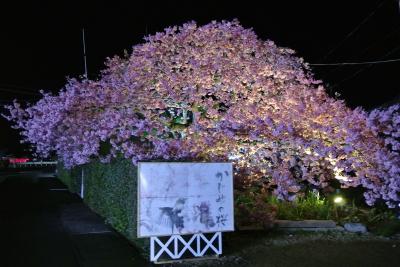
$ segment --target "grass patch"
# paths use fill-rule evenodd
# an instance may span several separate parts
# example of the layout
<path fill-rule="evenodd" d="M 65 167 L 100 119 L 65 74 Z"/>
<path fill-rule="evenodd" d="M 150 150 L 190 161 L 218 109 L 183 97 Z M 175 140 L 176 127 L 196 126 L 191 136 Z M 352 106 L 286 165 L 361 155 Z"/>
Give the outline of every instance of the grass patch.
<path fill-rule="evenodd" d="M 335 206 L 326 199 L 322 198 L 317 194 L 315 194 L 310 192 L 305 194 L 305 196 L 299 197 L 292 202 L 286 201 L 282 201 L 278 199 L 274 196 L 269 196 L 266 198 L 266 202 L 271 204 L 276 207 L 276 218 L 284 220 L 306 220 L 310 219 L 317 220 L 327 220 L 335 218 Z"/>

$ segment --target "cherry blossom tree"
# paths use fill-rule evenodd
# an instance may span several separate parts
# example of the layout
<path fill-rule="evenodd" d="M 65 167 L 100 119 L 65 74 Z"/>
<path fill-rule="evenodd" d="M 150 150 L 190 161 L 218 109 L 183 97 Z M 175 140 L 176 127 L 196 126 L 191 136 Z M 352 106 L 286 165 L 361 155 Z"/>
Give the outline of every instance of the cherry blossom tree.
<path fill-rule="evenodd" d="M 120 156 L 131 159 L 134 165 L 141 160 L 234 161 L 236 185 L 240 187 L 258 185 L 272 192 L 282 199 L 293 199 L 308 187 L 325 188 L 333 181 L 339 180 L 343 187 L 364 186 L 367 204 L 373 205 L 377 199 L 383 199 L 390 208 L 399 203 L 400 178 L 399 145 L 399 106 L 393 106 L 386 110 L 378 110 L 368 113 L 359 108 L 352 110 L 342 101 L 329 97 L 320 81 L 314 79 L 307 64 L 290 49 L 278 47 L 271 41 L 260 40 L 252 30 L 243 28 L 237 21 L 229 22 L 215 22 L 199 27 L 193 22 L 177 27 L 168 28 L 163 32 L 145 38 L 145 43 L 133 46 L 131 55 L 125 58 L 115 57 L 107 60 L 106 67 L 98 81 L 70 79 L 64 88 L 56 95 L 43 93 L 42 100 L 23 109 L 17 101 L 9 109 L 8 119 L 15 122 L 15 127 L 21 129 L 25 141 L 33 144 L 40 155 L 47 156 L 54 151 L 68 168 L 87 163 L 94 158 L 99 158 L 104 162 Z"/>

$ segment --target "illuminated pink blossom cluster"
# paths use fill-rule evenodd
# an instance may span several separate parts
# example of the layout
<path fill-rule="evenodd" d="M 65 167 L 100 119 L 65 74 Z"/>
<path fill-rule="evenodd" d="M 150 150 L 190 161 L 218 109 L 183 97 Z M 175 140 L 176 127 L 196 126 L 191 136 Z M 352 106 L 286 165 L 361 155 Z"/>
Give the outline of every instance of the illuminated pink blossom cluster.
<path fill-rule="evenodd" d="M 67 167 L 84 164 L 97 157 L 106 162 L 113 158 L 121 156 L 131 159 L 134 164 L 142 160 L 173 160 L 234 161 L 236 185 L 247 186 L 258 184 L 283 199 L 292 199 L 307 187 L 322 188 L 328 187 L 333 180 L 339 180 L 344 187 L 364 186 L 367 204 L 373 205 L 380 198 L 391 208 L 399 202 L 400 181 L 399 142 L 399 106 L 394 106 L 384 110 L 376 110 L 369 114 L 360 109 L 351 110 L 343 102 L 329 97 L 319 81 L 314 80 L 306 63 L 294 55 L 294 51 L 276 46 L 273 42 L 260 40 L 251 29 L 244 29 L 237 21 L 220 23 L 214 22 L 200 27 L 193 23 L 187 23 L 180 27 L 167 28 L 164 32 L 145 38 L 145 43 L 134 46 L 131 55 L 126 58 L 115 57 L 108 60 L 101 78 L 96 81 L 71 79 L 57 95 L 43 94 L 43 98 L 33 105 L 23 109 L 17 102 L 9 107 L 10 113 L 7 117 L 21 130 L 26 141 L 34 145 L 41 156 L 47 156 L 54 151 Z"/>

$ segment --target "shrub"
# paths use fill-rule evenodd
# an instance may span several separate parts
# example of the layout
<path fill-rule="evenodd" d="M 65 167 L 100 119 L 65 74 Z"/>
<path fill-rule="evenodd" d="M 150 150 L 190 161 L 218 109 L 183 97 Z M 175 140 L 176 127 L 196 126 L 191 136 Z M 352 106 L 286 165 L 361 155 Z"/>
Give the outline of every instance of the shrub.
<path fill-rule="evenodd" d="M 81 180 L 80 179 L 81 172 L 81 168 L 82 167 L 78 166 L 75 168 L 71 169 L 67 169 L 63 166 L 62 162 L 59 161 L 57 165 L 57 177 L 66 185 L 69 190 L 70 191 L 74 193 L 79 193 L 80 191 Z"/>
<path fill-rule="evenodd" d="M 390 219 L 392 220 L 387 220 L 380 223 L 374 226 L 372 229 L 376 234 L 384 236 L 391 236 L 400 233 L 400 220 L 398 219 Z"/>
<path fill-rule="evenodd" d="M 266 199 L 267 202 L 276 207 L 276 216 L 278 219 L 291 220 L 306 220 L 310 219 L 317 220 L 324 220 L 333 219 L 333 205 L 327 200 L 314 193 L 308 192 L 304 196 L 298 197 L 294 200 L 290 202 L 277 199 L 275 196 L 271 196 Z"/>
<path fill-rule="evenodd" d="M 261 226 L 264 228 L 272 228 L 274 220 L 276 216 L 276 210 L 274 206 L 269 204 L 265 201 L 265 197 L 262 193 L 258 193 L 250 190 L 245 191 L 247 192 L 235 192 L 235 223 L 239 228 L 245 226 Z"/>

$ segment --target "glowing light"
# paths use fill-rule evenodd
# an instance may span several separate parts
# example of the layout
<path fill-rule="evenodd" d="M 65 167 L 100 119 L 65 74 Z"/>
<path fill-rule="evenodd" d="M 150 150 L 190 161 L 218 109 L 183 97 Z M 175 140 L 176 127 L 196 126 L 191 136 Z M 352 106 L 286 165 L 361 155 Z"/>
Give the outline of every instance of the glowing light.
<path fill-rule="evenodd" d="M 335 178 L 338 180 L 347 181 L 350 179 L 346 176 L 344 176 L 339 174 L 335 174 Z"/>
<path fill-rule="evenodd" d="M 309 148 L 305 148 L 304 151 L 305 154 L 309 155 L 313 155 L 318 157 L 319 155 L 317 152 L 313 151 Z"/>
<path fill-rule="evenodd" d="M 336 204 L 340 204 L 344 203 L 344 198 L 340 196 L 336 196 L 334 199 L 334 203 Z"/>
<path fill-rule="evenodd" d="M 350 179 L 346 176 L 342 175 L 343 169 L 342 169 L 335 167 L 334 168 L 335 179 L 344 181 L 348 181 Z"/>
<path fill-rule="evenodd" d="M 241 158 L 241 155 L 237 154 L 232 154 L 228 156 L 228 159 L 231 160 L 236 160 Z"/>
<path fill-rule="evenodd" d="M 9 163 L 13 164 L 18 163 L 25 163 L 29 161 L 29 158 L 9 158 Z"/>

